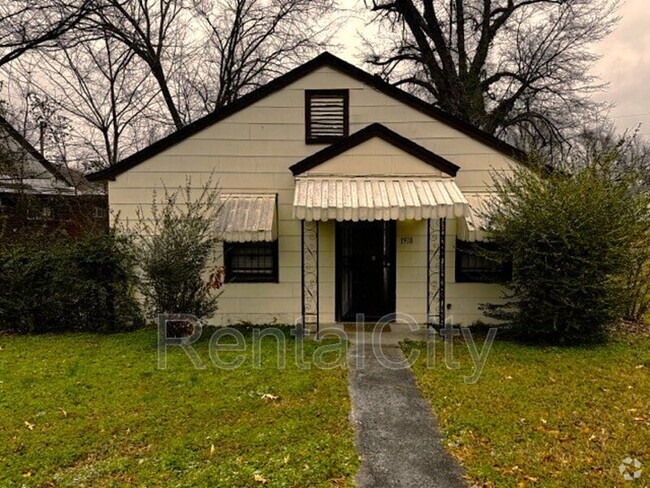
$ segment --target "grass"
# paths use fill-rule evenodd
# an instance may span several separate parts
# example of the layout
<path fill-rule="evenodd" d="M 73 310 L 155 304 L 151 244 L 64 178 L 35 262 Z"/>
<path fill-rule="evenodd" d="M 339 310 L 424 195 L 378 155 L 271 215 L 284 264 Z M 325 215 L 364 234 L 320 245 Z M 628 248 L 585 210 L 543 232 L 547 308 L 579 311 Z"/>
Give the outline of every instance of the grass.
<path fill-rule="evenodd" d="M 209 361 L 207 339 L 194 347 L 208 368 L 200 370 L 193 368 L 187 355 L 178 348 L 170 348 L 167 369 L 157 369 L 156 333 L 149 330 L 106 336 L 82 334 L 0 337 L 0 486 L 50 487 L 175 486 L 215 487 L 292 486 L 351 486 L 358 462 L 348 418 L 349 407 L 346 373 L 342 368 L 298 370 L 293 361 L 293 341 L 288 341 L 287 369 L 275 368 L 275 344 L 270 337 L 262 341 L 262 369 L 253 368 L 250 352 L 251 338 L 247 338 L 249 352 L 244 366 L 230 371 L 215 368 Z M 310 357 L 319 344 L 305 343 L 305 357 Z M 330 360 L 340 353 L 343 346 L 331 346 Z M 230 360 L 240 353 L 231 352 L 222 356 Z"/>
<path fill-rule="evenodd" d="M 435 368 L 428 368 L 422 354 L 413 369 L 420 389 L 430 402 L 443 430 L 447 448 L 463 465 L 473 486 L 499 487 L 583 487 L 650 486 L 650 338 L 626 342 L 622 340 L 600 346 L 576 348 L 533 347 L 507 342 L 495 342 L 477 384 L 465 384 L 462 377 L 471 375 L 472 363 L 465 343 L 458 341 L 455 345 L 453 358 L 461 364 L 461 370 L 448 370 L 443 363 L 442 345 L 438 343 Z M 643 462 L 642 477 L 634 482 L 625 482 L 617 467 L 629 456 Z M 405 349 L 423 349 L 423 344 L 406 344 Z M 476 340 L 478 351 L 483 345 L 482 340 Z"/>

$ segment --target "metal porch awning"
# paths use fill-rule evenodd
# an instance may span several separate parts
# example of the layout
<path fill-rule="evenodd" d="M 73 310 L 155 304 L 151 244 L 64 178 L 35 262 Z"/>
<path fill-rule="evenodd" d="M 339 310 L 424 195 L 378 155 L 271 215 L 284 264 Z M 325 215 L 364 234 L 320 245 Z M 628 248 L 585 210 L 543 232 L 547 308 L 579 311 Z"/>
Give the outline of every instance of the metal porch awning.
<path fill-rule="evenodd" d="M 269 242 L 277 240 L 276 194 L 221 194 L 221 209 L 219 214 L 217 227 L 221 238 L 227 242 L 254 242 L 265 241 Z"/>
<path fill-rule="evenodd" d="M 330 176 L 316 177 L 296 177 L 294 201 L 294 216 L 300 220 L 311 221 L 325 221 L 329 220 L 346 221 L 401 220 L 415 220 L 464 217 L 469 211 L 469 205 L 463 194 L 452 178 L 412 177 L 356 177 Z"/>
<path fill-rule="evenodd" d="M 490 194 L 465 194 L 466 198 L 469 204 L 469 212 L 462 221 L 459 221 L 457 230 L 459 239 L 472 242 L 479 241 L 487 241 L 487 234 L 486 230 L 489 223 L 486 215 L 491 201 L 496 197 Z"/>

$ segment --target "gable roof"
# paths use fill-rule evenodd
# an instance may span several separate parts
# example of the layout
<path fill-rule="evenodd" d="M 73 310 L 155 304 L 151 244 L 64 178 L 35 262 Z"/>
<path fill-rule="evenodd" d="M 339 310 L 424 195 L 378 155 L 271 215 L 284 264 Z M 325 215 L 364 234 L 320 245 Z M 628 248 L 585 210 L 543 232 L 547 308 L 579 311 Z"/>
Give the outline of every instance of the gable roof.
<path fill-rule="evenodd" d="M 7 133 L 25 152 L 31 156 L 46 170 L 56 178 L 65 183 L 71 186 L 71 182 L 58 170 L 56 166 L 45 158 L 41 152 L 35 149 L 33 145 L 4 118 L 0 114 L 0 129 Z"/>
<path fill-rule="evenodd" d="M 323 163 L 373 138 L 379 138 L 400 149 L 427 164 L 451 176 L 455 176 L 460 167 L 381 124 L 374 123 L 345 138 L 307 157 L 289 168 L 295 177 L 314 168 Z"/>
<path fill-rule="evenodd" d="M 242 110 L 289 85 L 322 67 L 330 67 L 395 99 L 416 110 L 442 122 L 510 157 L 520 160 L 525 160 L 526 156 L 524 152 L 488 133 L 477 128 L 386 82 L 379 77 L 371 74 L 335 56 L 328 52 L 324 52 L 311 60 L 276 78 L 265 85 L 243 96 L 232 103 L 220 108 L 161 139 L 106 169 L 88 175 L 89 181 L 112 180 L 120 174 L 136 166 L 142 162 L 212 125 Z"/>

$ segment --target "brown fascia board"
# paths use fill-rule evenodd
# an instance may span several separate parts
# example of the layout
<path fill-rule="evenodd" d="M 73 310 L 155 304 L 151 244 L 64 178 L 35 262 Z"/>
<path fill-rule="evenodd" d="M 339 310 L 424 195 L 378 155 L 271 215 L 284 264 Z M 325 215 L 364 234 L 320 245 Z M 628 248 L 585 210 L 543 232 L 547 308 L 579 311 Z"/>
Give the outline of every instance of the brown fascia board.
<path fill-rule="evenodd" d="M 304 159 L 289 168 L 295 177 L 367 141 L 377 137 L 415 157 L 427 164 L 451 176 L 455 176 L 460 168 L 455 164 L 419 145 L 407 138 L 378 123 L 374 123 Z"/>
<path fill-rule="evenodd" d="M 479 129 L 386 82 L 379 77 L 371 74 L 335 56 L 328 52 L 324 52 L 311 60 L 276 78 L 265 85 L 243 96 L 231 104 L 224 106 L 178 130 L 128 157 L 111 167 L 86 176 L 89 181 L 114 180 L 116 176 L 136 166 L 142 162 L 214 124 L 246 108 L 324 66 L 331 67 L 415 109 L 460 131 L 509 157 L 522 162 L 526 161 L 526 153 L 490 134 Z"/>

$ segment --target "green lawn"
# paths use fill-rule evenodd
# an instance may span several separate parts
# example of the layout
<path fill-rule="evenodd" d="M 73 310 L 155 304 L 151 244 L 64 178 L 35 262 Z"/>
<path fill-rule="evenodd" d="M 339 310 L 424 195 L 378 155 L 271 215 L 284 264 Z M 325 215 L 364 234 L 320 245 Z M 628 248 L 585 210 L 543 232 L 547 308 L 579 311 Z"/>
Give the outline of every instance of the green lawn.
<path fill-rule="evenodd" d="M 249 353 L 244 366 L 232 371 L 219 370 L 210 364 L 206 339 L 195 348 L 208 367 L 203 370 L 194 369 L 185 353 L 177 347 L 170 350 L 167 370 L 157 369 L 156 332 L 143 331 L 106 336 L 86 334 L 48 335 L 29 337 L 0 336 L 0 486 L 72 486 L 76 487 L 151 486 L 241 487 L 248 486 L 350 486 L 358 465 L 349 418 L 346 372 L 343 368 L 299 370 L 293 363 L 293 342 L 289 342 L 286 370 L 275 367 L 275 343 L 268 337 L 262 343 L 262 369 L 254 369 Z M 319 344 L 305 343 L 305 356 L 309 356 Z M 277 398 L 261 398 L 266 393 Z"/>
<path fill-rule="evenodd" d="M 585 487 L 650 486 L 650 339 L 620 341 L 595 347 L 571 348 L 534 347 L 498 341 L 498 336 L 477 384 L 465 384 L 463 378 L 471 373 L 471 360 L 464 343 L 457 341 L 453 354 L 461 366 L 460 370 L 446 369 L 442 357 L 442 344 L 437 345 L 437 361 L 433 369 L 428 369 L 421 355 L 414 368 L 419 387 L 438 415 L 448 449 L 462 463 L 475 486 L 514 487 L 542 486 L 549 487 Z M 642 477 L 635 482 L 625 482 L 618 469 L 622 461 L 629 456 L 643 462 Z M 405 348 L 423 348 L 422 344 L 407 344 Z M 483 346 L 483 339 L 476 339 L 478 350 Z"/>

